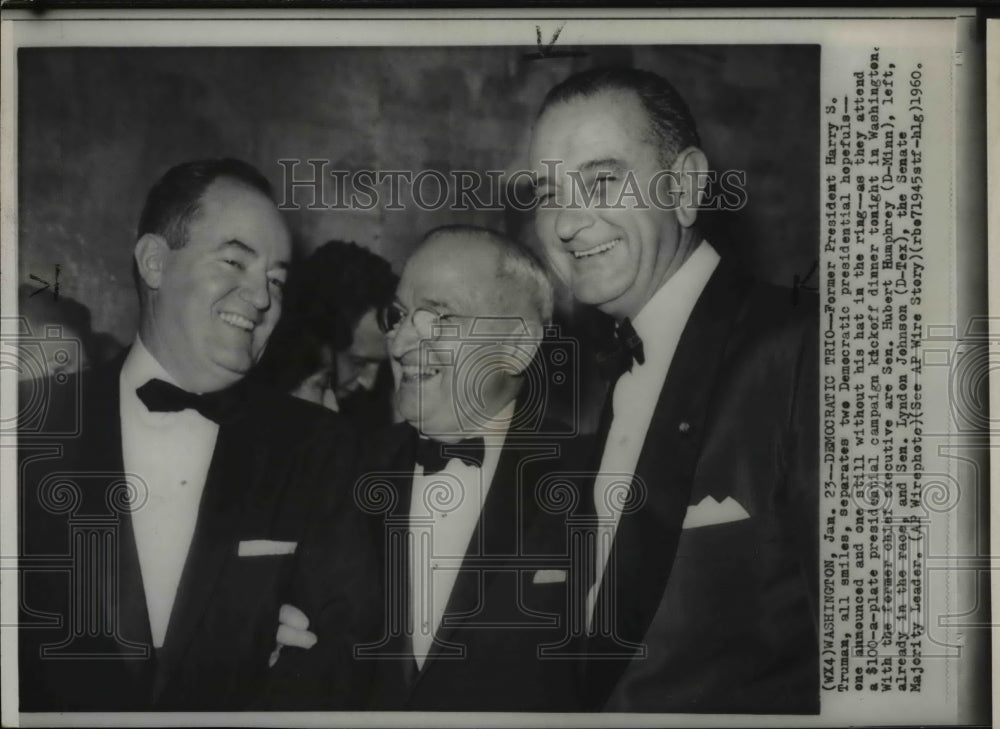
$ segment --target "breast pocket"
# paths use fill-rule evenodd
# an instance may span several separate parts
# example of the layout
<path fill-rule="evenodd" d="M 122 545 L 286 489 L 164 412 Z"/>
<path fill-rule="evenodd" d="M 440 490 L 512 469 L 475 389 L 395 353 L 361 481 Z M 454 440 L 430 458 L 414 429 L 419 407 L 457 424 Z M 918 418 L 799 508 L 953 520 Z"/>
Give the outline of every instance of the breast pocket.
<path fill-rule="evenodd" d="M 741 560 L 748 549 L 752 553 L 755 549 L 757 541 L 757 525 L 752 518 L 736 521 L 682 529 L 677 551 L 677 559 L 693 558 L 714 561 L 726 561 Z"/>

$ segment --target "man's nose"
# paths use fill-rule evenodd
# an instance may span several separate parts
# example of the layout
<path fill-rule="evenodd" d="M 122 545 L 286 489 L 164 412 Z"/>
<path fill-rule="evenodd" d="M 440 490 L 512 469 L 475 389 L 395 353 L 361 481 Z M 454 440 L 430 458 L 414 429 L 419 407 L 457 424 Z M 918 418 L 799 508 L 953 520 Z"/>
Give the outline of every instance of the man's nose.
<path fill-rule="evenodd" d="M 555 229 L 558 236 L 564 242 L 570 241 L 583 230 L 593 224 L 593 216 L 591 212 L 583 208 L 577 207 L 565 207 L 556 214 Z"/>
<path fill-rule="evenodd" d="M 374 387 L 378 372 L 379 367 L 379 363 L 375 362 L 370 362 L 363 367 L 356 380 L 360 388 L 366 391 L 371 391 Z"/>
<path fill-rule="evenodd" d="M 240 291 L 241 297 L 259 311 L 266 311 L 271 307 L 272 301 L 271 293 L 269 289 L 269 283 L 268 278 L 265 274 L 263 277 L 252 276 L 246 279 Z"/>
<path fill-rule="evenodd" d="M 413 325 L 411 317 L 407 316 L 399 323 L 396 329 L 391 332 L 387 336 L 388 350 L 390 355 L 394 358 L 400 358 L 407 352 L 417 347 L 419 342 L 420 336 Z"/>

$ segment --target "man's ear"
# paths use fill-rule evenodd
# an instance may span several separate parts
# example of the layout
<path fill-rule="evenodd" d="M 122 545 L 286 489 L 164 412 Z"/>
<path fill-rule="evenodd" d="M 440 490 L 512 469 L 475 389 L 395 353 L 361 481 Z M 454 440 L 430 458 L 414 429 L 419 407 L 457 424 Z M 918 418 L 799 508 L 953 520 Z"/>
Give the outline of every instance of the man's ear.
<path fill-rule="evenodd" d="M 165 238 L 156 234 L 146 233 L 137 240 L 134 250 L 134 258 L 139 275 L 148 288 L 155 290 L 160 287 L 166 255 L 169 247 Z"/>
<path fill-rule="evenodd" d="M 698 211 L 704 203 L 707 192 L 706 187 L 709 180 L 709 170 L 707 156 L 698 147 L 687 147 L 679 153 L 673 165 L 680 175 L 680 184 L 678 206 L 676 211 L 678 222 L 685 227 L 690 227 L 696 222 Z"/>
<path fill-rule="evenodd" d="M 513 343 L 504 345 L 504 360 L 505 364 L 504 368 L 508 374 L 515 376 L 523 374 L 528 368 L 539 348 L 539 343 L 531 340 L 523 340 L 515 346 Z"/>
<path fill-rule="evenodd" d="M 525 319 L 520 319 L 519 324 L 511 339 L 504 341 L 502 347 L 504 352 L 506 369 L 513 375 L 521 375 L 528 367 L 540 348 L 542 337 L 542 327 Z"/>

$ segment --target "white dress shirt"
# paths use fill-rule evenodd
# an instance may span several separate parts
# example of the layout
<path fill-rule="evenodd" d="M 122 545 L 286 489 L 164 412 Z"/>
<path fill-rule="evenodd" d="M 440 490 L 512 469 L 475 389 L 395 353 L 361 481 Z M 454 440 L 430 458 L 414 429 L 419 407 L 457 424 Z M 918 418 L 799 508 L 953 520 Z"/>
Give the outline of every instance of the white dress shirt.
<path fill-rule="evenodd" d="M 191 409 L 170 413 L 150 412 L 136 395 L 136 389 L 154 378 L 178 384 L 137 338 L 123 365 L 120 380 L 120 408 L 124 470 L 139 488 L 132 500 L 132 519 L 154 646 L 158 648 L 163 646 L 174 600 L 194 532 L 200 501 L 218 435 L 218 425 Z"/>
<path fill-rule="evenodd" d="M 468 465 L 457 458 L 450 459 L 444 469 L 432 475 L 424 475 L 423 465 L 415 465 L 409 517 L 409 529 L 413 539 L 410 557 L 410 597 L 413 619 L 412 632 L 413 652 L 418 668 L 422 668 L 440 623 L 467 550 L 475 554 L 478 548 L 470 543 L 494 476 L 515 406 L 512 401 L 479 434 L 484 438 L 484 455 L 482 467 Z"/>
<path fill-rule="evenodd" d="M 588 625 L 591 619 L 613 540 L 621 515 L 621 508 L 631 491 L 635 470 L 661 390 L 685 325 L 700 295 L 720 260 L 718 252 L 703 240 L 680 268 L 665 282 L 635 317 L 631 324 L 643 342 L 644 364 L 633 363 L 631 371 L 625 372 L 616 383 L 613 395 L 613 416 L 594 488 L 594 501 L 599 523 L 599 536 L 597 544 L 597 578 L 588 595 Z"/>

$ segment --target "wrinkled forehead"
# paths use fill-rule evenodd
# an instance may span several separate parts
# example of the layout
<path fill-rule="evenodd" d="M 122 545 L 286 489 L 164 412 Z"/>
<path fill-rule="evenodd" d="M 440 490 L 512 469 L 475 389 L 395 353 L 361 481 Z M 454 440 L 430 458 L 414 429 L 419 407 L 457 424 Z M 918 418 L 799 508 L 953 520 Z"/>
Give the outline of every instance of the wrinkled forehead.
<path fill-rule="evenodd" d="M 405 266 L 397 292 L 397 298 L 409 308 L 428 306 L 437 309 L 447 309 L 459 314 L 483 314 L 496 307 L 490 304 L 500 297 L 502 287 L 497 275 L 497 254 L 493 249 L 479 242 L 455 236 L 428 241 L 417 250 Z"/>
<path fill-rule="evenodd" d="M 208 186 L 199 200 L 198 208 L 190 227 L 199 230 L 213 228 L 219 236 L 229 235 L 256 248 L 264 248 L 258 252 L 286 262 L 291 255 L 291 235 L 287 224 L 273 200 L 263 193 L 241 181 L 226 177 L 219 177 Z"/>

